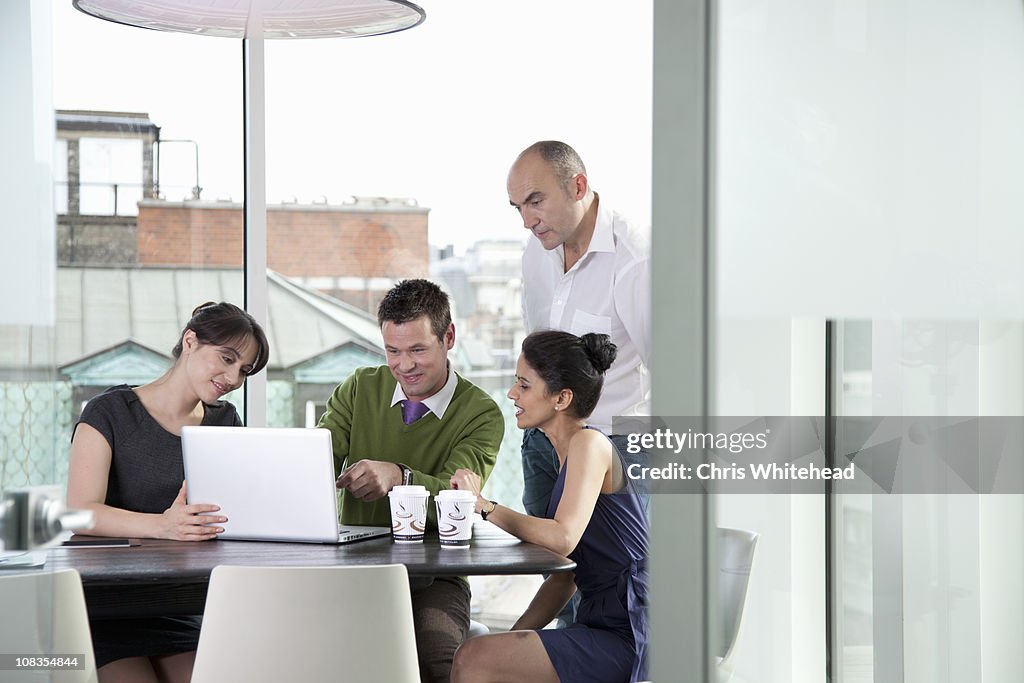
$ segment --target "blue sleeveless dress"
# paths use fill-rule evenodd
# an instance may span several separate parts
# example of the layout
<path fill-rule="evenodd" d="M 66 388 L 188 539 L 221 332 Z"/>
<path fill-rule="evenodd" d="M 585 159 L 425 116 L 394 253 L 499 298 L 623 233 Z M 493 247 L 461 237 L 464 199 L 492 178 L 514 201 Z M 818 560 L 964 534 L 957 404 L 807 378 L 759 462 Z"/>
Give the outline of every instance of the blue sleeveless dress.
<path fill-rule="evenodd" d="M 578 545 L 568 557 L 576 562 L 575 582 L 581 597 L 576 623 L 564 629 L 544 629 L 537 632 L 562 683 L 621 683 L 646 679 L 647 613 L 647 584 L 648 525 L 646 514 L 634 483 L 626 476 L 626 485 L 618 493 L 599 494 L 593 515 Z M 568 461 L 559 472 L 547 511 L 546 518 L 552 518 L 563 494 Z M 613 452 L 621 466 L 622 460 L 613 444 Z"/>

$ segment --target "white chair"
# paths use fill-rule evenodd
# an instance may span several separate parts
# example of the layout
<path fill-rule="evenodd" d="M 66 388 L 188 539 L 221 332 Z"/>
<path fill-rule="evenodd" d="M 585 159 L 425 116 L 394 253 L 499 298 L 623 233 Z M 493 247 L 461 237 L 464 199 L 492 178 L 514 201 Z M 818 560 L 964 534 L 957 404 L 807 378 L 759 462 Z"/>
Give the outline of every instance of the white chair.
<path fill-rule="evenodd" d="M 720 615 L 720 644 L 717 663 L 717 676 L 719 683 L 724 683 L 731 678 L 735 664 L 734 657 L 743 616 L 753 558 L 759 534 L 746 530 L 726 528 L 718 528 L 718 547 L 719 565 L 718 584 Z"/>
<path fill-rule="evenodd" d="M 758 538 L 758 533 L 745 530 L 728 528 L 718 528 L 718 548 L 719 564 L 718 585 L 720 620 L 719 650 L 716 657 L 716 676 L 718 683 L 726 683 L 731 679 L 735 663 L 734 658 L 743 615 L 754 553 Z"/>
<path fill-rule="evenodd" d="M 0 603 L 3 607 L 0 616 L 0 651 L 31 656 L 76 655 L 83 657 L 82 668 L 77 670 L 65 669 L 50 671 L 0 671 L 0 678 L 5 682 L 15 683 L 35 681 L 52 681 L 56 683 L 96 683 L 97 676 L 85 601 L 80 577 L 77 571 L 69 569 L 52 572 L 44 569 L 30 573 L 0 574 Z"/>
<path fill-rule="evenodd" d="M 403 565 L 374 566 L 282 567 L 218 566 L 212 571 L 193 675 L 192 683 L 311 681 L 387 681 L 391 683 L 418 683 L 419 677 L 408 574 Z"/>

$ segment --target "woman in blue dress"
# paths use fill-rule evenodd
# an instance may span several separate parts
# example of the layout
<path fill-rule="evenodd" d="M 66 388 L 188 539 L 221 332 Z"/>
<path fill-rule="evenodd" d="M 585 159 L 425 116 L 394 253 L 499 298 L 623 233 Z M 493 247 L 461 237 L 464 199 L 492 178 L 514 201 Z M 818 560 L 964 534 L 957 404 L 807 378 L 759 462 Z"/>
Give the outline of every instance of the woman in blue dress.
<path fill-rule="evenodd" d="M 526 337 L 517 365 L 516 380 L 507 395 L 514 401 L 519 428 L 539 427 L 554 445 L 560 468 L 545 520 L 521 514 L 480 496 L 480 477 L 468 470 L 458 470 L 452 478 L 452 487 L 476 493 L 476 509 L 484 518 L 525 541 L 540 545 L 577 562 L 575 572 L 551 574 L 510 632 L 476 637 L 465 642 L 455 655 L 452 683 L 495 681 L 621 683 L 646 679 L 647 615 L 646 611 L 648 534 L 646 514 L 635 486 L 625 475 L 621 460 L 608 437 L 584 424 L 599 398 L 605 372 L 615 359 L 616 348 L 605 334 L 588 334 L 580 337 L 561 331 L 539 331 Z M 578 589 L 581 595 L 576 624 L 564 629 L 544 629 Z"/>
<path fill-rule="evenodd" d="M 72 434 L 67 500 L 71 507 L 92 510 L 95 524 L 86 534 L 120 537 L 162 538 L 184 541 L 201 541 L 216 538 L 227 518 L 216 515 L 220 508 L 208 502 L 187 504 L 180 436 L 183 425 L 242 426 L 236 409 L 222 398 L 267 364 L 269 348 L 265 334 L 250 314 L 231 304 L 209 302 L 196 308 L 173 349 L 174 364 L 161 377 L 140 387 L 115 386 L 89 400 Z M 127 619 L 93 619 L 90 623 L 100 683 L 173 681 L 182 683 L 190 679 L 201 622 L 198 616 Z"/>

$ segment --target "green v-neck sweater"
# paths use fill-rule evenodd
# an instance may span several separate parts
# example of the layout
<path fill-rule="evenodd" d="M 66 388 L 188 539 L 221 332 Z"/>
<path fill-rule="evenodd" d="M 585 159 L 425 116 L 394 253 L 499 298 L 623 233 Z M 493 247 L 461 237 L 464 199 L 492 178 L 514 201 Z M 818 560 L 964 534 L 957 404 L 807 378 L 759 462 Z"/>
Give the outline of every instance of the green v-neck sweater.
<path fill-rule="evenodd" d="M 425 486 L 433 497 L 440 490 L 450 488 L 450 478 L 457 469 L 466 468 L 478 473 L 485 482 L 494 467 L 504 431 L 504 419 L 496 403 L 482 390 L 460 376 L 452 400 L 441 420 L 430 411 L 411 425 L 403 424 L 401 404 L 390 405 L 397 383 L 387 366 L 359 368 L 333 392 L 318 426 L 331 430 L 336 477 L 346 459 L 349 465 L 364 459 L 404 464 L 413 471 L 413 483 Z M 391 521 L 389 499 L 385 497 L 370 503 L 360 501 L 345 490 L 342 497 L 341 521 L 345 524 L 389 526 Z M 431 499 L 428 503 L 428 526 L 436 529 L 435 507 Z"/>

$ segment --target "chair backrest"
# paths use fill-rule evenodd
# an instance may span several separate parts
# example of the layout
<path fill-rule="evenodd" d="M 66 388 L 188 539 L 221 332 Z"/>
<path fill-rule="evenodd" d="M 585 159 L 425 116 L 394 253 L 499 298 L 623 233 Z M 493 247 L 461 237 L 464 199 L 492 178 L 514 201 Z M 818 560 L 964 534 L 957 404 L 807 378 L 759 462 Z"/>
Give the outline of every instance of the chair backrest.
<path fill-rule="evenodd" d="M 216 566 L 211 575 L 200 638 L 192 679 L 192 683 L 218 683 L 235 680 L 250 683 L 289 681 L 381 681 L 418 683 L 419 679 L 408 574 L 403 565 L 374 566 L 282 567 Z"/>
<path fill-rule="evenodd" d="M 718 583 L 720 614 L 720 646 L 718 654 L 721 659 L 718 664 L 719 680 L 727 680 L 731 674 L 734 663 L 732 658 L 741 624 L 747 593 L 753 558 L 759 534 L 746 530 L 726 528 L 718 528 L 718 544 L 719 566 Z"/>
<path fill-rule="evenodd" d="M 76 655 L 84 657 L 81 669 L 62 669 L 54 671 L 51 679 L 49 671 L 3 671 L 1 679 L 12 683 L 44 680 L 56 683 L 96 683 L 97 675 L 89 625 L 81 580 L 78 572 L 72 569 L 55 571 L 37 570 L 31 573 L 0 574 L 0 603 L 3 607 L 0 619 L 0 651 L 28 656 Z"/>

